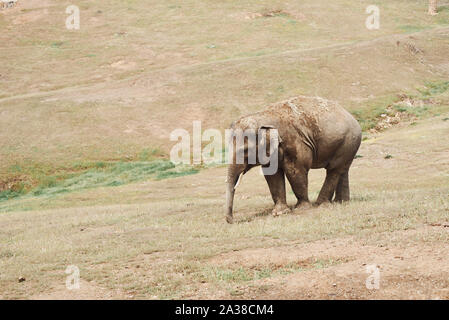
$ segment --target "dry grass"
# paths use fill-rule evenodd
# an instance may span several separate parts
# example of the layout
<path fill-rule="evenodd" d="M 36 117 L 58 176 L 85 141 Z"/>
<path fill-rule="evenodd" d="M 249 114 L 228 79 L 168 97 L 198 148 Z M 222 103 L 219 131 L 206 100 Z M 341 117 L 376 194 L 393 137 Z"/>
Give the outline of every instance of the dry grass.
<path fill-rule="evenodd" d="M 442 10 L 436 18 L 426 15 L 426 2 L 377 1 L 381 9 L 381 30 L 372 32 L 365 28 L 365 9 L 372 1 L 304 1 L 286 4 L 282 1 L 219 2 L 215 1 L 150 2 L 108 0 L 97 3 L 78 1 L 81 11 L 81 31 L 73 32 L 64 29 L 65 2 L 30 0 L 0 14 L 0 58 L 4 63 L 0 72 L 0 183 L 26 181 L 31 189 L 50 176 L 48 187 L 62 189 L 67 180 L 79 177 L 103 163 L 111 167 L 121 162 L 146 161 L 146 151 L 158 159 L 169 151 L 168 134 L 175 128 L 190 129 L 193 120 L 203 120 L 203 127 L 225 128 L 236 117 L 256 110 L 266 104 L 299 94 L 317 95 L 336 100 L 353 112 L 367 129 L 373 127 L 387 106 L 396 106 L 399 92 L 435 100 L 429 105 L 406 109 L 417 117 L 381 134 L 367 135 L 351 172 L 352 202 L 342 205 L 330 205 L 276 218 L 270 217 L 271 200 L 265 182 L 256 170 L 245 177 L 236 199 L 236 225 L 226 225 L 223 218 L 224 167 L 204 170 L 197 175 L 159 181 L 151 180 L 112 187 L 79 188 L 70 192 L 21 197 L 0 203 L 0 298 L 313 298 L 408 298 L 449 297 L 446 291 L 449 260 L 441 251 L 448 243 L 448 144 L 448 91 L 440 91 L 449 75 L 448 10 Z M 362 263 L 383 263 L 384 289 L 376 293 L 366 292 Z M 81 292 L 66 291 L 64 269 L 73 263 L 81 269 Z M 314 199 L 322 185 L 323 171 L 312 172 L 309 192 Z M 333 282 L 344 291 L 334 292 Z"/>
<path fill-rule="evenodd" d="M 400 230 L 420 230 L 422 226 L 448 223 L 449 204 L 448 199 L 448 139 L 449 123 L 439 117 L 416 125 L 393 129 L 363 143 L 360 152 L 363 156 L 355 161 L 351 174 L 353 199 L 349 204 L 325 206 L 276 218 L 269 216 L 271 201 L 263 179 L 256 170 L 250 172 L 237 193 L 236 210 L 236 225 L 226 225 L 224 221 L 222 195 L 225 168 L 208 169 L 195 176 L 116 187 L 108 190 L 116 203 L 127 203 L 129 198 L 146 202 L 139 204 L 103 205 L 111 200 L 102 197 L 106 190 L 99 189 L 64 195 L 44 205 L 68 203 L 75 208 L 3 213 L 0 218 L 2 268 L 1 295 L 5 298 L 31 297 L 54 290 L 65 282 L 65 266 L 72 264 L 79 266 L 83 280 L 118 293 L 116 297 L 165 298 L 204 296 L 220 297 L 232 295 L 242 283 L 260 287 L 259 279 L 276 279 L 282 275 L 326 268 L 347 263 L 342 257 L 331 258 L 321 257 L 315 252 L 313 261 L 306 265 L 285 264 L 279 265 L 267 263 L 254 267 L 217 265 L 209 259 L 223 253 L 252 248 L 265 248 L 269 250 L 292 244 L 302 244 L 328 239 L 343 239 L 350 236 L 365 244 L 399 245 L 393 239 Z M 429 234 L 418 232 L 405 242 L 413 246 L 424 243 L 443 247 L 449 240 L 449 233 L 443 232 Z M 311 176 L 311 195 L 316 196 L 323 177 L 322 172 L 315 170 Z M 22 283 L 16 282 L 20 275 L 28 279 Z M 385 153 L 392 153 L 394 158 L 384 159 Z M 290 191 L 288 200 L 293 204 L 293 197 Z M 430 157 L 433 165 L 427 164 Z"/>
<path fill-rule="evenodd" d="M 190 130 L 193 120 L 203 120 L 203 127 L 225 128 L 239 115 L 254 111 L 266 104 L 299 94 L 318 95 L 337 100 L 352 111 L 363 112 L 385 102 L 398 92 L 412 90 L 427 80 L 441 80 L 447 78 L 447 19 L 449 12 L 444 9 L 436 19 L 425 14 L 425 4 L 405 1 L 382 1 L 382 29 L 370 32 L 364 26 L 368 1 L 334 1 L 331 5 L 325 0 L 285 4 L 281 1 L 251 1 L 244 4 L 188 1 L 181 4 L 164 2 L 104 1 L 99 4 L 81 0 L 81 30 L 74 32 L 64 29 L 65 4 L 58 1 L 44 1 L 30 0 L 0 14 L 1 42 L 0 60 L 5 62 L 0 73 L 0 129 L 0 177 L 9 177 L 12 166 L 65 168 L 81 161 L 110 161 L 136 159 L 144 148 L 158 148 L 168 152 L 167 138 L 172 130 L 180 127 Z M 288 14 L 247 20 L 249 13 L 280 11 Z M 405 33 L 400 26 L 417 26 L 416 34 Z M 409 53 L 409 43 L 421 50 L 419 54 Z"/>

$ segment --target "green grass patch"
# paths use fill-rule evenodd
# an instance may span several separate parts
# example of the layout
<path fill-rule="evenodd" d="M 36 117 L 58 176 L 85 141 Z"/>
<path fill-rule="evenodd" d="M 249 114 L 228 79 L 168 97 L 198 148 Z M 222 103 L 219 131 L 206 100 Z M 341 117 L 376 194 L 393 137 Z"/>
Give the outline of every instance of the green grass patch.
<path fill-rule="evenodd" d="M 199 172 L 198 168 L 191 167 L 185 166 L 187 167 L 182 166 L 180 167 L 176 167 L 172 169 L 166 170 L 158 173 L 156 177 L 157 180 L 161 180 L 169 178 L 179 177 L 189 175 L 195 174 Z"/>
<path fill-rule="evenodd" d="M 50 196 L 87 189 L 101 187 L 109 187 L 118 186 L 148 179 L 155 179 L 159 180 L 198 173 L 200 169 L 187 166 L 175 166 L 171 161 L 160 159 L 161 160 L 108 163 L 106 162 L 84 163 L 77 163 L 72 167 L 83 171 L 69 174 L 59 175 L 50 175 L 42 178 L 38 186 L 26 192 L 24 186 L 18 190 L 7 190 L 0 193 L 0 202 L 15 198 L 29 194 L 33 196 Z"/>
<path fill-rule="evenodd" d="M 64 180 L 58 183 L 54 177 L 50 177 L 48 182 L 44 181 L 40 186 L 31 192 L 36 196 L 47 195 L 52 195 L 61 193 L 77 191 L 90 188 L 113 186 L 117 186 L 143 180 L 154 177 L 154 175 L 169 169 L 175 168 L 174 164 L 166 160 L 154 160 L 156 161 L 126 162 L 121 162 L 106 166 L 99 165 L 99 166 L 88 170 L 83 173 Z"/>
<path fill-rule="evenodd" d="M 8 200 L 19 197 L 20 196 L 24 194 L 24 193 L 25 192 L 21 191 L 6 190 L 1 192 L 0 193 L 0 202 Z"/>
<path fill-rule="evenodd" d="M 421 93 L 422 96 L 426 97 L 430 97 L 442 94 L 446 92 L 449 88 L 449 81 L 436 81 L 434 82 L 426 82 L 424 88 L 420 88 L 416 89 Z"/>
<path fill-rule="evenodd" d="M 430 113 L 431 106 L 415 106 L 409 107 L 401 105 L 393 105 L 394 110 L 396 110 L 399 112 L 405 112 L 413 115 L 419 118 Z"/>
<path fill-rule="evenodd" d="M 402 100 L 400 96 L 396 95 L 389 95 L 373 99 L 367 102 L 363 109 L 354 109 L 350 111 L 359 122 L 363 131 L 367 131 L 375 127 L 381 118 L 382 113 L 391 116 L 398 112 L 408 113 L 416 117 L 421 118 L 427 116 L 435 116 L 439 114 L 443 111 L 449 111 L 449 106 L 445 103 L 432 103 L 430 99 L 434 98 L 438 98 L 446 94 L 449 90 L 449 81 L 427 81 L 422 88 L 416 88 L 417 92 L 405 95 L 410 99 L 417 101 L 422 100 L 422 105 L 409 105 L 401 103 Z"/>
<path fill-rule="evenodd" d="M 363 131 L 367 131 L 372 128 L 375 127 L 378 122 L 381 115 L 382 114 L 386 113 L 386 108 L 390 105 L 398 101 L 398 97 L 394 95 L 389 95 L 387 96 L 379 97 L 366 102 L 366 104 L 363 109 L 356 109 L 351 111 L 351 112 L 360 124 Z"/>
<path fill-rule="evenodd" d="M 0 170 L 0 192 L 5 192 L 2 199 L 14 197 L 18 196 L 7 191 L 24 191 L 19 194 L 31 191 L 41 192 L 41 190 L 59 186 L 64 181 L 76 178 L 91 170 L 100 172 L 110 170 L 115 170 L 119 167 L 121 163 L 136 163 L 143 162 L 152 163 L 156 161 L 165 161 L 166 155 L 160 148 L 147 148 L 131 157 L 116 160 L 90 161 L 81 160 L 69 163 L 62 163 L 57 166 L 51 162 L 38 162 L 26 159 L 11 165 Z M 113 185 L 119 185 L 127 182 L 109 182 Z M 152 167 L 151 163 L 148 167 Z"/>

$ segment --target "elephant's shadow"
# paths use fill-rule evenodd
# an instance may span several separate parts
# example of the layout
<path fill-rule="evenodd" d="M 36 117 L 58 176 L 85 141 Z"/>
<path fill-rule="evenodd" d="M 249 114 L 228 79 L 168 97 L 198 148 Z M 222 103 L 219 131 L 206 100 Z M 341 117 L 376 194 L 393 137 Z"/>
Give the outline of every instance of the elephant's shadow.
<path fill-rule="evenodd" d="M 262 217 L 272 216 L 272 212 L 273 208 L 271 207 L 267 207 L 267 208 L 256 211 L 258 212 L 249 216 L 241 219 L 235 222 L 238 223 L 244 223 L 251 222 L 257 218 Z M 292 215 L 297 214 L 316 209 L 317 208 L 313 207 L 306 209 L 298 209 L 293 207 L 295 206 L 288 206 L 291 210 L 291 212 L 284 214 L 287 215 Z"/>
<path fill-rule="evenodd" d="M 325 203 L 318 206 L 314 203 L 310 203 L 310 207 L 304 208 L 295 208 L 293 205 L 288 207 L 292 210 L 284 215 L 295 215 L 312 214 L 321 208 L 327 207 L 331 207 L 337 205 L 341 203 L 331 202 L 329 203 Z M 267 207 L 267 208 L 259 210 L 254 214 L 240 219 L 234 222 L 239 223 L 245 223 L 254 221 L 256 218 L 263 217 L 271 216 L 273 207 Z M 370 201 L 365 197 L 355 197 L 355 201 Z"/>
<path fill-rule="evenodd" d="M 244 223 L 251 222 L 257 218 L 259 217 L 270 216 L 272 211 L 272 208 L 268 208 L 270 207 L 263 209 L 258 211 L 257 213 L 253 214 L 252 215 L 238 220 L 237 223 Z"/>
<path fill-rule="evenodd" d="M 320 208 L 328 206 L 338 205 L 340 203 L 334 202 L 326 203 L 319 205 L 321 206 L 316 206 L 315 203 L 311 203 L 310 202 L 311 206 L 307 208 L 297 208 L 289 205 L 291 212 L 286 214 L 297 214 L 312 213 Z M 234 222 L 238 223 L 244 223 L 251 222 L 257 218 L 262 217 L 271 216 L 273 207 L 268 207 L 257 211 L 256 213 L 244 218 L 238 220 Z M 376 199 L 373 195 L 354 195 L 351 200 L 353 202 L 367 202 Z"/>

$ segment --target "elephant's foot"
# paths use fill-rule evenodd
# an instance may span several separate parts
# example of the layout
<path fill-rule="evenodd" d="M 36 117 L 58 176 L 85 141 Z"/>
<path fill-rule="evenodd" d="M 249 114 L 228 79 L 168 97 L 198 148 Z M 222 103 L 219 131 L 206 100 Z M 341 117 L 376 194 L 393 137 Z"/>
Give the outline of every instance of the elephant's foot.
<path fill-rule="evenodd" d="M 349 201 L 349 199 L 343 199 L 337 198 L 333 201 L 336 203 L 341 203 L 339 204 L 344 203 Z"/>
<path fill-rule="evenodd" d="M 306 210 L 311 208 L 312 206 L 310 202 L 308 201 L 298 201 L 296 205 L 295 204 L 295 209 Z"/>
<path fill-rule="evenodd" d="M 285 204 L 280 204 L 282 205 L 275 205 L 274 209 L 272 211 L 272 215 L 274 216 L 278 216 L 284 214 L 290 213 L 291 211 L 289 207 Z"/>
<path fill-rule="evenodd" d="M 313 207 L 317 207 L 329 201 L 315 201 L 317 202 L 313 203 Z"/>
<path fill-rule="evenodd" d="M 230 224 L 233 224 L 233 216 L 231 216 L 227 215 L 226 217 L 226 221 Z"/>
<path fill-rule="evenodd" d="M 319 207 L 317 206 L 325 207 L 329 207 L 331 206 L 333 202 L 328 200 L 324 200 L 326 201 L 315 201 L 317 202 L 313 203 L 313 207 Z"/>

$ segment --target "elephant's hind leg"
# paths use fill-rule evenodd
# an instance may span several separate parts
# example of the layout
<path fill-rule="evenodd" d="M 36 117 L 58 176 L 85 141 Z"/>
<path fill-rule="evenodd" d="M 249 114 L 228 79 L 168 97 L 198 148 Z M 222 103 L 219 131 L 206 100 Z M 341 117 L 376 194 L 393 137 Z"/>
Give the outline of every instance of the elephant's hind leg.
<path fill-rule="evenodd" d="M 272 212 L 274 216 L 289 212 L 290 210 L 287 205 L 286 200 L 285 177 L 284 172 L 280 167 L 277 172 L 273 175 L 265 175 L 265 178 L 268 184 L 272 198 L 274 202 L 275 206 Z"/>
<path fill-rule="evenodd" d="M 325 181 L 322 187 L 316 202 L 316 205 L 319 205 L 325 202 L 329 202 L 332 201 L 332 198 L 336 190 L 338 182 L 339 182 L 340 174 L 341 174 L 338 170 L 334 169 L 332 170 L 327 170 L 326 177 Z"/>
<path fill-rule="evenodd" d="M 347 169 L 347 171 L 340 175 L 338 184 L 337 185 L 335 201 L 339 202 L 348 201 L 350 200 L 349 178 L 349 171 Z"/>

